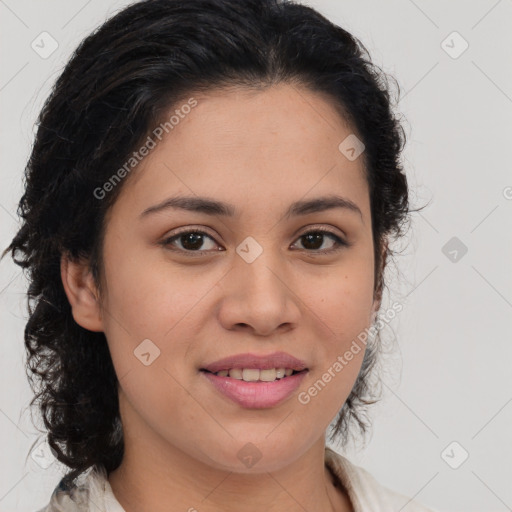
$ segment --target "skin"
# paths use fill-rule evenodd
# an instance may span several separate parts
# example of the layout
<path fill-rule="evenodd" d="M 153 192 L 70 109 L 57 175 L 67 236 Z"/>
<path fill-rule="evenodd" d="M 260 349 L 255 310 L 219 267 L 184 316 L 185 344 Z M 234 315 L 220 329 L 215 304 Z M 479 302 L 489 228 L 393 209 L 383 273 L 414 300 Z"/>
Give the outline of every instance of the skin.
<path fill-rule="evenodd" d="M 353 510 L 345 490 L 334 487 L 333 478 L 324 464 L 325 432 L 350 393 L 365 355 L 362 349 L 306 406 L 298 401 L 298 394 L 316 382 L 370 323 L 380 304 L 374 296 L 374 266 L 369 193 L 361 157 L 349 162 L 337 147 L 352 131 L 327 98 L 303 88 L 280 83 L 262 91 L 231 89 L 194 96 L 199 104 L 157 145 L 122 185 L 123 189 L 108 215 L 103 256 L 105 291 L 100 297 L 86 262 L 62 261 L 62 279 L 76 322 L 88 330 L 105 332 L 119 382 L 119 398 L 126 450 L 121 466 L 108 475 L 114 494 L 127 512 L 189 510 L 235 512 L 242 506 L 246 512 Z M 310 370 L 296 392 L 277 407 L 247 410 L 221 395 L 198 370 L 206 364 L 229 355 L 250 352 L 265 354 L 281 350 L 304 360 Z M 143 210 L 177 194 L 203 196 L 232 204 L 239 211 L 232 219 L 181 210 L 166 210 L 138 218 Z M 292 202 L 334 193 L 349 199 L 359 207 L 361 213 L 339 208 L 287 219 L 282 214 Z M 189 226 L 206 232 L 201 249 L 208 252 L 195 257 L 183 237 L 165 246 L 158 243 Z M 337 244 L 327 235 L 310 247 L 302 235 L 320 226 L 352 244 L 328 253 Z M 262 254 L 249 264 L 236 253 L 237 246 L 250 235 L 264 248 Z M 147 367 L 133 353 L 144 339 L 151 339 L 161 354 Z M 251 467 L 243 465 L 236 454 L 248 443 L 255 445 L 263 457 Z"/>

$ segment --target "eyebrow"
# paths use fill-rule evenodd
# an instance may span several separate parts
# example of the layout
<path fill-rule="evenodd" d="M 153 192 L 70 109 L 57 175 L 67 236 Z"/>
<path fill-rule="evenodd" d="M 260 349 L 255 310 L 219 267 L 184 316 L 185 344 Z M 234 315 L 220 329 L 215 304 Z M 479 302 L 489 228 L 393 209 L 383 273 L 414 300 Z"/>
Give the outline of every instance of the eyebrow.
<path fill-rule="evenodd" d="M 149 207 L 142 212 L 139 217 L 144 218 L 150 214 L 162 211 L 168 209 L 179 209 L 214 216 L 233 217 L 237 214 L 237 210 L 233 205 L 215 200 L 206 197 L 176 196 L 167 199 L 153 206 Z M 343 209 L 353 212 L 358 213 L 362 220 L 362 213 L 359 207 L 351 200 L 337 195 L 330 195 L 309 200 L 303 200 L 292 203 L 284 215 L 284 218 L 295 217 L 335 209 Z"/>

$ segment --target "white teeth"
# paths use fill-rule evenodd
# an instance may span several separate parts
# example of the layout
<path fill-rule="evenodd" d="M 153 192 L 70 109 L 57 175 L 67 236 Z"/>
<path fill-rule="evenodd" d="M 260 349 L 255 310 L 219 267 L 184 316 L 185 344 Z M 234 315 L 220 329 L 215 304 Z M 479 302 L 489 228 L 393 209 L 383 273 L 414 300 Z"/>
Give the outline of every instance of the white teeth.
<path fill-rule="evenodd" d="M 256 369 L 243 369 L 242 374 L 243 380 L 247 382 L 254 382 L 258 380 L 260 375 L 260 370 Z"/>
<path fill-rule="evenodd" d="M 262 381 L 271 382 L 277 379 L 275 378 L 277 377 L 281 378 L 284 376 L 284 372 L 281 374 L 279 373 L 281 369 L 275 370 L 277 369 L 267 369 L 265 370 L 260 370 L 259 373 L 259 379 Z"/>
<path fill-rule="evenodd" d="M 280 368 L 276 370 L 276 377 L 279 378 L 283 378 L 285 375 L 286 368 Z"/>
<path fill-rule="evenodd" d="M 243 379 L 242 370 L 240 369 L 232 369 L 230 370 L 229 371 L 229 377 L 235 378 L 236 379 L 241 380 Z"/>
<path fill-rule="evenodd" d="M 235 368 L 228 370 L 224 370 L 214 373 L 218 376 L 234 378 L 238 380 L 243 380 L 247 382 L 255 382 L 257 381 L 270 382 L 292 375 L 294 369 L 277 368 L 260 370 L 258 369 L 245 369 Z"/>

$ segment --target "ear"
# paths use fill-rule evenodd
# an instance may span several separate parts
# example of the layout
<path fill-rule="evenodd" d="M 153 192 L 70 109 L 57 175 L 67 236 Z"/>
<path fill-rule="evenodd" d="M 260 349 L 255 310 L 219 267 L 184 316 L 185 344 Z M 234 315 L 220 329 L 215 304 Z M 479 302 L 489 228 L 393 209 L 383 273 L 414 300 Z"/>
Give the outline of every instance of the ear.
<path fill-rule="evenodd" d="M 99 332 L 103 332 L 103 325 L 99 299 L 99 294 L 96 288 L 92 274 L 87 261 L 72 261 L 68 256 L 63 254 L 61 257 L 61 277 L 64 289 L 72 309 L 72 314 L 76 323 L 82 327 L 91 331 Z"/>
<path fill-rule="evenodd" d="M 372 310 L 372 323 L 374 322 L 378 311 L 380 308 L 382 300 L 383 288 L 380 284 L 382 275 L 383 275 L 386 263 L 387 256 L 388 240 L 384 240 L 381 252 L 381 257 L 380 266 L 377 273 L 376 277 L 377 285 L 377 289 L 375 290 L 374 299 Z"/>

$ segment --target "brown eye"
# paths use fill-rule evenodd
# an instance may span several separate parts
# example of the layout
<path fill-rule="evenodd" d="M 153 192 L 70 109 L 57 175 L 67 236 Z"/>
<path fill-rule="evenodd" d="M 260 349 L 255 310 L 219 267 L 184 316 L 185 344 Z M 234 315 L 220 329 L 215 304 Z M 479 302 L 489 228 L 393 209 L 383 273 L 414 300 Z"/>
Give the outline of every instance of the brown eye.
<path fill-rule="evenodd" d="M 185 252 L 193 252 L 201 254 L 212 250 L 211 244 L 205 248 L 205 241 L 208 239 L 213 241 L 213 238 L 205 232 L 198 230 L 190 230 L 189 230 L 178 233 L 162 241 L 162 245 L 166 247 L 171 246 L 171 250 L 175 250 Z M 175 247 L 176 242 L 177 243 L 182 246 Z"/>
<path fill-rule="evenodd" d="M 322 229 L 315 229 L 303 234 L 299 239 L 305 240 L 302 242 L 304 249 L 309 250 L 307 251 L 326 253 L 339 250 L 343 247 L 347 247 L 349 244 L 335 234 L 330 231 Z M 327 237 L 334 241 L 333 247 L 325 249 L 322 249 L 324 242 Z"/>

